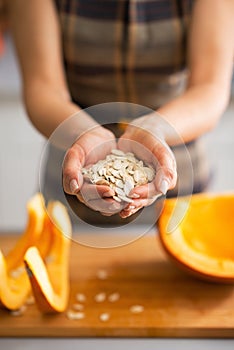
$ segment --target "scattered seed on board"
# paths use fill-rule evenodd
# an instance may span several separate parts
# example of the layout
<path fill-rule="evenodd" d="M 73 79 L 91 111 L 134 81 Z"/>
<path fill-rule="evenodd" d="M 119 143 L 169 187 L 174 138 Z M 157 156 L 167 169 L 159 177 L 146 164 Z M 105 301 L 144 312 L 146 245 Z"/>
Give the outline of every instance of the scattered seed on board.
<path fill-rule="evenodd" d="M 72 310 L 68 310 L 70 311 L 67 311 L 67 318 L 71 320 L 80 320 L 85 318 L 85 314 L 82 312 L 77 312 Z"/>
<path fill-rule="evenodd" d="M 144 307 L 141 305 L 132 305 L 130 308 L 130 312 L 135 313 L 133 314 L 138 314 L 143 312 L 144 311 Z"/>
<path fill-rule="evenodd" d="M 83 311 L 84 307 L 84 305 L 79 303 L 76 303 L 72 305 L 72 308 L 77 311 Z"/>
<path fill-rule="evenodd" d="M 107 279 L 108 275 L 107 271 L 103 269 L 99 269 L 97 272 L 97 274 L 96 274 L 98 279 L 103 280 Z"/>
<path fill-rule="evenodd" d="M 81 303 L 86 301 L 86 296 L 82 293 L 77 293 L 76 295 L 76 299 L 78 302 L 82 302 Z"/>
<path fill-rule="evenodd" d="M 94 298 L 95 301 L 99 303 L 104 302 L 106 299 L 106 293 L 102 292 L 97 294 L 96 294 Z"/>
<path fill-rule="evenodd" d="M 99 317 L 100 321 L 105 322 L 107 322 L 110 318 L 110 314 L 108 313 L 102 313 L 102 315 L 101 313 Z"/>
<path fill-rule="evenodd" d="M 116 292 L 111 294 L 108 296 L 108 301 L 113 303 L 114 302 L 118 301 L 120 297 L 119 293 Z"/>
<path fill-rule="evenodd" d="M 26 301 L 26 305 L 31 305 L 35 304 L 35 299 L 32 295 L 29 297 L 28 298 Z"/>
<path fill-rule="evenodd" d="M 16 316 L 14 317 L 22 316 L 25 312 L 27 308 L 27 307 L 26 305 L 22 305 L 19 309 L 10 311 L 11 316 Z"/>

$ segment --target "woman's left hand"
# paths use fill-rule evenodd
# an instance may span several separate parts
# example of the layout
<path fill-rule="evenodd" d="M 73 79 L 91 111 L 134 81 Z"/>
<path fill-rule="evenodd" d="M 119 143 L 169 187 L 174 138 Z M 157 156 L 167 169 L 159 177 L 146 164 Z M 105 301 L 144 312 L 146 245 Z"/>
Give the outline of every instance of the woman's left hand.
<path fill-rule="evenodd" d="M 129 124 L 124 133 L 120 138 L 118 142 L 118 148 L 125 152 L 132 152 L 138 158 L 142 160 L 147 164 L 151 164 L 155 169 L 156 175 L 153 181 L 145 185 L 138 186 L 133 189 L 130 194 L 134 202 L 131 203 L 120 212 L 120 216 L 123 218 L 130 216 L 143 207 L 151 205 L 160 195 L 165 194 L 170 189 L 175 187 L 177 179 L 176 163 L 175 158 L 171 150 L 165 141 L 165 137 L 164 132 L 165 128 L 160 121 L 161 118 L 157 118 L 157 115 L 153 113 L 136 119 Z"/>

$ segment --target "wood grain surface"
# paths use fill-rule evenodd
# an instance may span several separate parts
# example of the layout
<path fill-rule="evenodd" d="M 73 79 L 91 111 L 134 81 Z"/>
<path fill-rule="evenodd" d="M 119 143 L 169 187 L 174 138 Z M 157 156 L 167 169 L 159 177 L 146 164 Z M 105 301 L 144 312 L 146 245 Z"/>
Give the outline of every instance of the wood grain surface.
<path fill-rule="evenodd" d="M 181 271 L 168 259 L 163 250 L 156 234 L 148 234 L 132 243 L 121 248 L 103 249 L 88 248 L 73 242 L 70 262 L 71 280 L 70 309 L 75 300 L 76 293 L 84 293 L 86 297 L 84 304 L 85 319 L 79 320 L 68 320 L 66 313 L 55 315 L 42 315 L 37 309 L 35 305 L 28 306 L 24 315 L 15 318 L 6 310 L 0 309 L 0 336 L 11 336 L 30 337 L 34 336 L 51 337 L 203 337 L 234 337 L 234 286 L 214 284 L 200 281 Z M 115 302 L 106 301 L 98 303 L 94 300 L 95 294 L 105 292 L 107 296 L 114 292 L 118 292 L 121 296 L 119 300 Z M 16 239 L 13 235 L 0 235 L 0 247 L 6 252 Z M 139 314 L 134 314 L 129 311 L 132 305 L 144 305 L 144 311 Z M 101 280 L 96 276 L 100 269 L 106 270 L 108 276 L 106 280 Z M 100 314 L 105 312 L 110 313 L 110 320 L 106 322 L 100 321 Z"/>

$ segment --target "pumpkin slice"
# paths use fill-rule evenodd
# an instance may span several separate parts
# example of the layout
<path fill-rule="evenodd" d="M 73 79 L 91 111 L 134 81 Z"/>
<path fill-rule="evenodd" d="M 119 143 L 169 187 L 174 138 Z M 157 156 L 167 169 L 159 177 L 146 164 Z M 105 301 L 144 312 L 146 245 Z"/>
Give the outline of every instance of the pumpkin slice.
<path fill-rule="evenodd" d="M 42 233 L 44 229 L 46 214 L 45 214 L 43 197 L 37 193 L 27 204 L 28 216 L 28 222 L 27 227 L 23 235 L 19 239 L 12 250 L 10 252 L 5 258 L 0 250 L 0 300 L 2 305 L 11 310 L 19 309 L 24 303 L 31 292 L 31 288 L 25 268 L 23 258 L 26 251 L 30 245 L 37 245 L 43 257 L 48 251 L 48 247 L 50 244 L 49 237 L 46 239 L 42 237 Z"/>
<path fill-rule="evenodd" d="M 51 226 L 53 238 L 53 244 L 48 257 L 47 266 L 45 265 L 37 248 L 35 247 L 30 247 L 27 251 L 24 258 L 34 295 L 37 305 L 41 311 L 46 313 L 53 312 L 63 312 L 67 306 L 69 295 L 69 258 L 71 235 L 72 231 L 71 224 L 68 214 L 64 206 L 59 202 L 53 202 L 49 204 L 48 209 L 49 214 L 54 224 Z"/>
<path fill-rule="evenodd" d="M 19 239 L 12 250 L 7 254 L 6 259 L 6 263 L 8 271 L 14 269 L 18 266 L 23 263 L 23 259 L 26 251 L 30 246 L 35 245 L 35 242 L 39 239 L 41 234 L 43 230 L 45 214 L 44 204 L 44 200 L 41 194 L 38 193 L 30 199 L 27 204 L 28 219 L 27 226 L 24 232 Z"/>
<path fill-rule="evenodd" d="M 189 205 L 188 198 L 169 199 L 165 201 L 164 209 L 159 220 L 159 234 L 162 245 L 176 263 L 180 266 L 204 279 L 219 282 L 234 282 L 234 194 L 204 194 L 193 195 Z M 189 207 L 185 215 L 183 215 L 185 206 Z M 178 217 L 183 218 L 181 221 Z"/>
<path fill-rule="evenodd" d="M 43 228 L 41 234 L 38 238 L 38 240 L 31 246 L 36 246 L 44 261 L 50 252 L 53 241 L 52 228 L 53 224 L 50 219 L 48 214 L 46 212 L 44 219 L 44 223 Z M 23 263 L 24 267 L 25 267 L 24 261 Z"/>
<path fill-rule="evenodd" d="M 0 252 L 0 300 L 2 305 L 7 308 L 11 310 L 15 310 L 20 308 L 25 302 L 30 292 L 30 284 L 25 270 L 23 266 L 19 266 L 17 270 L 14 270 L 15 274 L 8 274 L 7 269 L 6 261 L 1 251 Z"/>

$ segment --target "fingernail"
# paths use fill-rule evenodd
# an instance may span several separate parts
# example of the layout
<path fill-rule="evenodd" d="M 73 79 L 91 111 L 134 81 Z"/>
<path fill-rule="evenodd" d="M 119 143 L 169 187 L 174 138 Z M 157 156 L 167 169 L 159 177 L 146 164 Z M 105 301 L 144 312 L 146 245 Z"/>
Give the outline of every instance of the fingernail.
<path fill-rule="evenodd" d="M 165 195 L 167 191 L 169 186 L 168 187 L 168 182 L 166 180 L 162 180 L 160 184 L 159 185 L 159 191 L 163 194 Z"/>
<path fill-rule="evenodd" d="M 103 192 L 103 197 L 111 197 L 115 194 L 114 193 L 113 191 L 109 191 L 104 193 Z"/>
<path fill-rule="evenodd" d="M 70 188 L 71 192 L 75 194 L 79 188 L 77 180 L 74 179 L 70 181 Z"/>
<path fill-rule="evenodd" d="M 140 198 L 140 195 L 136 193 L 132 193 L 134 194 L 129 194 L 129 197 L 132 198 L 136 199 Z"/>

